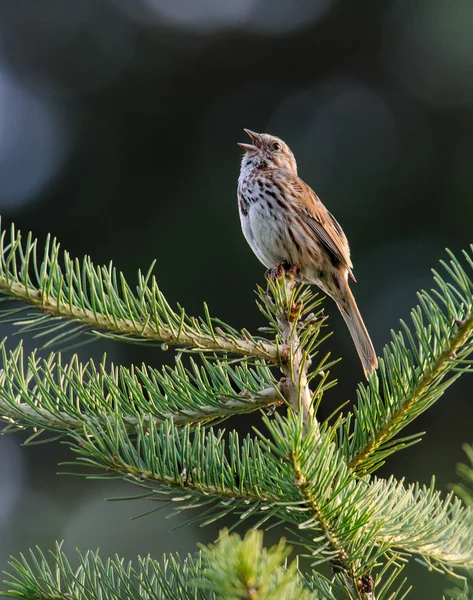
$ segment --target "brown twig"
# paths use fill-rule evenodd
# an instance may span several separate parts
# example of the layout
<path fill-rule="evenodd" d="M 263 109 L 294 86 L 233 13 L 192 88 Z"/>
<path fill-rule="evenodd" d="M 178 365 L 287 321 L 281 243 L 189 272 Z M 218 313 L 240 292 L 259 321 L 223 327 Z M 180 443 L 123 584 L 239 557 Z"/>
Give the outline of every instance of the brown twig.
<path fill-rule="evenodd" d="M 310 363 L 310 358 L 301 347 L 296 325 L 300 317 L 302 307 L 293 302 L 293 295 L 296 284 L 295 277 L 298 271 L 294 266 L 285 271 L 281 264 L 270 275 L 275 278 L 283 278 L 285 290 L 285 300 L 277 315 L 277 319 L 283 338 L 283 352 L 281 356 L 281 368 L 285 376 L 285 383 L 283 387 L 283 395 L 296 413 L 302 412 L 304 427 L 306 430 L 309 423 L 314 417 L 312 402 L 312 395 L 308 383 L 307 374 Z"/>

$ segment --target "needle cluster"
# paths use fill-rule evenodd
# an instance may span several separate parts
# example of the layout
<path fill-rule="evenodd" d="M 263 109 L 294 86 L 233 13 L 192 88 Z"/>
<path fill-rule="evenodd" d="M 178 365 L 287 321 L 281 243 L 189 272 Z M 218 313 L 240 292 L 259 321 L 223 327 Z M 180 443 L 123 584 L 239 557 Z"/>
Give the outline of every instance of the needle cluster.
<path fill-rule="evenodd" d="M 296 284 L 292 272 L 279 272 L 257 291 L 257 304 L 268 324 L 256 335 L 234 329 L 203 309 L 203 318 L 190 317 L 181 306 L 170 307 L 150 270 L 133 286 L 110 265 L 97 268 L 88 257 L 80 261 L 60 252 L 58 243 L 50 238 L 40 254 L 37 241 L 12 229 L 8 237 L 4 231 L 0 240 L 0 319 L 14 323 L 20 332 L 33 333 L 50 354 L 39 351 L 26 355 L 21 343 L 12 348 L 8 339 L 1 343 L 0 414 L 7 433 L 26 428 L 31 434 L 27 443 L 61 438 L 72 450 L 68 471 L 105 478 L 122 478 L 138 489 L 136 497 L 149 500 L 151 513 L 160 508 L 189 515 L 189 523 L 210 524 L 225 516 L 252 529 L 243 539 L 224 531 L 217 543 L 187 558 L 139 559 L 132 566 L 89 552 L 79 558 L 79 567 L 73 569 L 59 545 L 47 556 L 40 549 L 12 561 L 3 594 L 15 598 L 118 598 L 181 599 L 248 598 L 401 600 L 410 590 L 400 573 L 411 556 L 433 569 L 458 576 L 473 569 L 473 535 L 470 502 L 436 490 L 434 481 L 427 487 L 373 474 L 393 454 L 420 441 L 420 434 L 402 438 L 401 431 L 442 396 L 448 387 L 473 366 L 473 248 L 464 253 L 464 265 L 451 254 L 440 272 L 434 272 L 434 290 L 420 292 L 410 325 L 403 323 L 384 350 L 377 371 L 358 387 L 356 405 L 340 410 L 322 420 L 319 409 L 327 392 L 337 383 L 330 375 L 336 362 L 322 347 L 329 333 L 321 299 L 307 286 Z M 141 364 L 128 368 L 106 362 L 83 361 L 76 353 L 66 361 L 59 351 L 104 336 L 120 341 L 175 348 L 175 364 L 159 370 Z M 263 549 L 262 530 L 283 524 L 292 543 L 310 558 L 310 569 L 303 574 L 296 562 L 288 562 L 289 549 L 284 540 L 270 550 Z M 225 431 L 220 424 L 235 415 L 263 409 L 262 419 L 251 435 L 242 438 L 229 424 Z"/>

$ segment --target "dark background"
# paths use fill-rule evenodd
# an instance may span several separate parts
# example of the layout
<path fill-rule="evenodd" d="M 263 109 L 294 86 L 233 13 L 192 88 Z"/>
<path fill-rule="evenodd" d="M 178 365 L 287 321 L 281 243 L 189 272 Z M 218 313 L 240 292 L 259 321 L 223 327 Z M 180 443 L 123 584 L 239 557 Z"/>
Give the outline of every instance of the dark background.
<path fill-rule="evenodd" d="M 473 57 L 473 5 L 470 0 L 371 0 L 57 0 L 1 0 L 0 5 L 0 209 L 5 227 L 12 221 L 25 232 L 31 230 L 42 240 L 51 231 L 75 257 L 90 254 L 96 263 L 114 262 L 131 280 L 157 256 L 157 279 L 170 302 L 180 301 L 191 314 L 202 314 L 202 302 L 207 300 L 214 315 L 253 332 L 261 323 L 252 291 L 265 273 L 241 235 L 235 195 L 241 153 L 235 142 L 244 140 L 243 127 L 278 135 L 288 142 L 298 159 L 299 171 L 339 220 L 350 240 L 357 281 L 353 288 L 378 353 L 416 302 L 415 291 L 431 285 L 431 272 L 447 246 L 456 252 L 472 243 Z M 158 558 L 163 551 L 194 551 L 196 542 L 214 540 L 217 529 L 185 527 L 168 534 L 180 521 L 159 513 L 133 523 L 129 518 L 150 507 L 135 503 L 105 503 L 102 499 L 135 492 L 123 485 L 56 476 L 58 462 L 71 457 L 60 443 L 22 449 L 22 435 L 0 438 L 0 562 L 37 544 L 45 549 L 64 538 L 66 551 L 100 547 L 103 557 L 117 553 L 128 558 L 149 553 Z M 381 473 L 427 483 L 435 473 L 439 489 L 456 480 L 455 464 L 464 459 L 460 444 L 471 441 L 471 381 L 465 377 L 409 431 L 427 430 L 424 442 L 392 458 Z M 325 346 L 343 359 L 332 372 L 342 382 L 327 394 L 322 410 L 326 414 L 346 399 L 353 400 L 362 371 L 346 328 L 331 302 L 326 303 L 335 334 Z M 107 355 L 113 362 L 158 364 L 173 357 L 156 350 L 98 343 L 80 352 L 83 357 Z M 416 586 L 411 598 L 441 598 L 444 580 L 414 566 L 410 579 Z M 242 430 L 250 428 L 250 417 L 236 421 Z M 3 326 L 0 335 L 12 332 Z"/>

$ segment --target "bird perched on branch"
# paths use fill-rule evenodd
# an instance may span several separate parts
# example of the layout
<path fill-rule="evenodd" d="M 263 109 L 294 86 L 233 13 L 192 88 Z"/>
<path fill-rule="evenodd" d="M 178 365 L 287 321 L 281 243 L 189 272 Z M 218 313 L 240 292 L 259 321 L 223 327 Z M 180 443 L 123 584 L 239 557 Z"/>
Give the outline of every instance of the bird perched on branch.
<path fill-rule="evenodd" d="M 327 295 L 335 301 L 349 330 L 367 377 L 378 365 L 374 348 L 348 283 L 349 275 L 354 281 L 348 241 L 341 227 L 314 192 L 298 175 L 295 157 L 285 142 L 274 136 L 245 129 L 252 142 L 238 144 L 245 152 L 242 160 L 237 192 L 240 217 L 244 235 L 257 258 L 270 270 L 282 265 L 297 268 L 299 280 L 304 283 L 317 285 Z"/>

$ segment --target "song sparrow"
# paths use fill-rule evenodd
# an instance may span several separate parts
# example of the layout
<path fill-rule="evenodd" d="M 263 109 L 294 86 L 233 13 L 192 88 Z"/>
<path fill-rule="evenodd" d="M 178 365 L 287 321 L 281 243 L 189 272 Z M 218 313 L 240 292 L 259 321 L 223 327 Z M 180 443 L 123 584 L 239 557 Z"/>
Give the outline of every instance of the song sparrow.
<path fill-rule="evenodd" d="M 365 375 L 369 375 L 378 366 L 376 354 L 348 283 L 348 275 L 354 280 L 348 242 L 340 225 L 325 207 L 312 189 L 298 177 L 296 160 L 291 150 L 280 138 L 267 134 L 261 134 L 245 129 L 252 143 L 237 144 L 245 150 L 238 183 L 238 204 L 243 232 L 247 241 L 259 260 L 270 270 L 281 264 L 297 267 L 300 281 L 318 286 L 335 301 L 347 325 L 362 363 Z"/>

